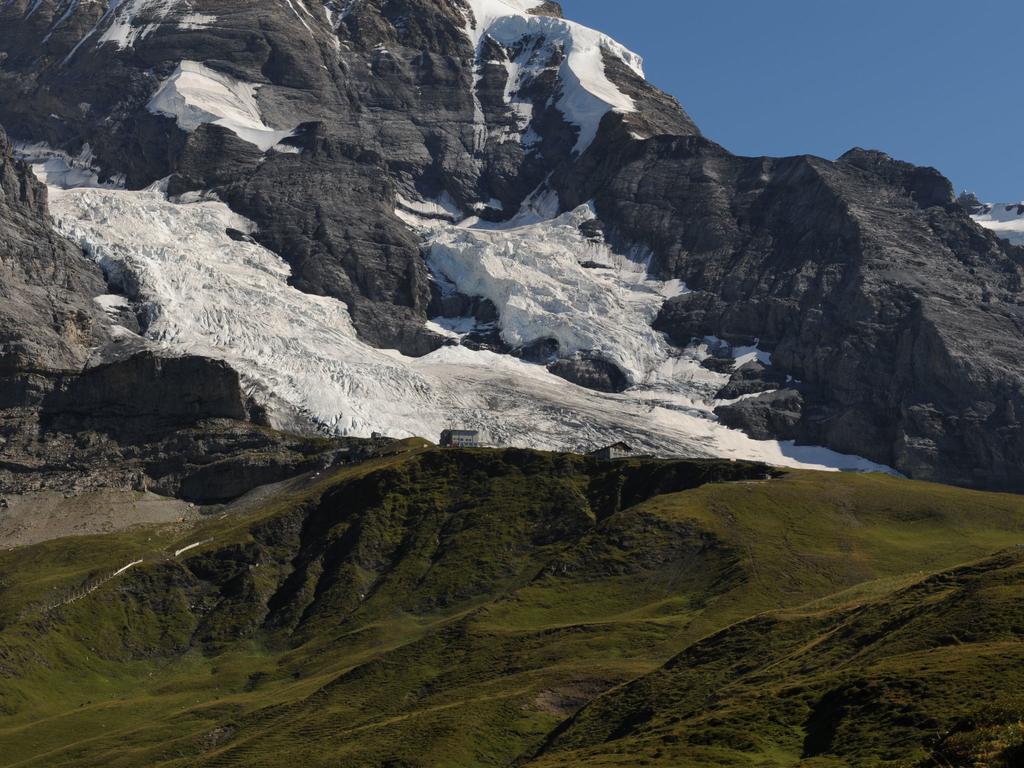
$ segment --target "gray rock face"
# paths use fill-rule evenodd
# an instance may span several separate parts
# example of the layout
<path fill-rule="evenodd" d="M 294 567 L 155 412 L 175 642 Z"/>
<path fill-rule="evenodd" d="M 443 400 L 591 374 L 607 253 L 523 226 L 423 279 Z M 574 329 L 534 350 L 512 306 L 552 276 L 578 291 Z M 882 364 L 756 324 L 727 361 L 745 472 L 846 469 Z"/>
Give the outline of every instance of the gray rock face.
<path fill-rule="evenodd" d="M 43 490 L 78 492 L 102 488 L 149 490 L 202 503 L 218 502 L 233 498 L 255 487 L 320 467 L 342 449 L 362 448 L 360 441 L 328 441 L 283 435 L 263 426 L 262 414 L 244 396 L 236 373 L 222 362 L 200 357 L 161 358 L 151 353 L 143 353 L 78 372 L 35 371 L 27 375 L 36 386 L 37 400 L 24 407 L 0 407 L 0 494 L 15 494 Z"/>
<path fill-rule="evenodd" d="M 1016 417 L 1024 403 L 1024 309 L 1022 289 L 1024 253 L 976 227 L 953 197 L 949 183 L 935 171 L 900 163 L 880 153 L 853 150 L 834 163 L 811 157 L 780 159 L 735 157 L 705 139 L 664 137 L 582 159 L 558 184 L 567 206 L 594 197 L 603 220 L 617 238 L 646 244 L 655 252 L 657 273 L 683 279 L 693 292 L 667 301 L 656 324 L 680 345 L 707 334 L 772 351 L 775 369 L 802 381 L 803 415 L 792 434 L 800 440 L 866 456 L 917 477 L 967 485 L 1020 490 L 1024 487 L 1024 434 Z"/>
<path fill-rule="evenodd" d="M 42 403 L 42 423 L 45 430 L 71 433 L 89 431 L 107 434 L 124 443 L 145 442 L 204 419 L 216 418 L 245 421 L 249 416 L 237 373 L 225 363 L 200 357 L 161 358 L 151 353 L 141 353 L 124 360 L 91 368 L 61 381 Z"/>
<path fill-rule="evenodd" d="M 102 5 L 63 0 L 13 0 L 0 7 L 0 118 L 15 135 L 76 151 L 87 141 L 107 174 L 123 173 L 132 188 L 172 175 L 171 191 L 209 189 L 259 225 L 258 240 L 291 263 L 297 288 L 345 300 L 363 340 L 421 355 L 445 342 L 423 327 L 434 298 L 416 236 L 393 214 L 398 196 L 447 199 L 465 214 L 484 204 L 487 217 L 511 216 L 530 193 L 545 185 L 557 191 L 563 211 L 593 200 L 611 243 L 650 248 L 657 277 L 683 279 L 692 292 L 668 301 L 656 324 L 680 345 L 709 334 L 773 352 L 773 375 L 800 380 L 799 406 L 771 395 L 731 406 L 737 422 L 756 435 L 789 436 L 884 462 L 918 478 L 1024 491 L 1024 340 L 1022 251 L 997 240 L 973 224 L 941 174 L 858 149 L 833 162 L 811 157 L 739 158 L 704 138 L 676 101 L 646 83 L 618 58 L 605 55 L 606 76 L 638 106 L 635 114 L 606 114 L 594 142 L 581 154 L 573 153 L 577 132 L 557 110 L 559 52 L 517 95 L 532 105 L 534 142 L 507 139 L 522 127 L 506 100 L 509 59 L 535 40 L 506 48 L 486 38 L 476 52 L 464 32 L 468 10 L 459 0 L 361 0 L 343 3 L 201 0 L 146 5 L 132 22 L 141 32 L 125 47 L 106 41 L 113 21 Z M 216 71 L 260 86 L 257 99 L 268 125 L 297 129 L 286 152 L 261 152 L 222 127 L 206 125 L 190 133 L 145 108 L 155 91 L 182 61 L 201 61 Z M 609 372 L 581 371 L 579 361 L 560 361 L 558 367 L 588 386 L 615 388 Z M 17 354 L 71 356 L 58 340 Z M 217 24 L 181 25 L 185 10 L 217 18 Z M 68 319 L 94 317 L 93 308 L 66 303 Z M 742 374 L 730 392 L 751 393 L 756 386 Z M 536 13 L 559 15 L 558 3 L 545 3 Z M 67 279 L 99 281 L 87 269 Z M 65 326 L 91 333 L 85 318 Z M 55 273 L 47 285 L 68 284 Z"/>
<path fill-rule="evenodd" d="M 627 389 L 629 385 L 628 377 L 613 363 L 596 357 L 578 356 L 573 358 L 560 359 L 548 365 L 548 370 L 558 376 L 583 387 L 604 392 L 621 392 Z"/>
<path fill-rule="evenodd" d="M 430 198 L 446 194 L 466 213 L 479 201 L 497 200 L 511 212 L 559 165 L 571 162 L 576 133 L 552 104 L 560 86 L 553 68 L 519 95 L 534 104 L 536 145 L 507 139 L 517 128 L 517 117 L 506 101 L 508 50 L 485 40 L 479 64 L 465 31 L 469 9 L 457 0 L 359 0 L 353 3 L 307 3 L 316 12 L 305 15 L 292 4 L 267 0 L 251 3 L 210 0 L 147 7 L 130 21 L 140 32 L 126 49 L 104 39 L 119 16 L 104 17 L 98 6 L 55 0 L 15 0 L 0 7 L 0 48 L 9 55 L 0 71 L 0 118 L 17 135 L 76 150 L 87 141 L 108 174 L 124 174 L 130 187 L 140 187 L 173 173 L 172 192 L 212 188 L 237 211 L 258 222 L 260 242 L 286 259 L 294 268 L 294 284 L 302 290 L 345 300 L 362 339 L 416 355 L 436 349 L 444 340 L 423 329 L 430 297 L 427 275 L 415 236 L 393 215 L 398 192 Z M 186 135 L 169 118 L 151 114 L 144 108 L 160 83 L 184 60 L 203 61 L 214 70 L 260 86 L 259 104 L 268 121 L 303 128 L 288 142 L 302 153 L 262 153 L 227 130 L 210 124 Z M 210 26 L 181 24 L 188 12 L 217 18 Z M 634 90 L 647 87 L 632 71 L 615 75 Z M 560 16 L 558 3 L 545 3 L 536 13 Z"/>
<path fill-rule="evenodd" d="M 716 408 L 716 414 L 724 425 L 744 430 L 755 439 L 763 440 L 774 439 L 790 440 L 799 437 L 799 426 L 803 413 L 803 398 L 797 390 L 786 389 L 767 393 Z"/>
<path fill-rule="evenodd" d="M 741 366 L 733 372 L 728 384 L 719 391 L 717 397 L 721 399 L 733 399 L 748 395 L 779 389 L 786 383 L 786 377 L 776 369 L 765 365 L 755 360 Z"/>
<path fill-rule="evenodd" d="M 83 258 L 79 250 L 54 233 L 47 223 L 47 192 L 26 167 L 12 159 L 10 141 L 0 128 L 0 376 L 9 380 L 1 400 L 12 401 L 14 389 L 21 389 L 17 377 L 18 372 L 42 369 L 55 370 L 80 368 L 88 359 L 90 348 L 108 342 L 104 315 L 91 298 L 105 292 L 105 284 L 99 269 Z"/>

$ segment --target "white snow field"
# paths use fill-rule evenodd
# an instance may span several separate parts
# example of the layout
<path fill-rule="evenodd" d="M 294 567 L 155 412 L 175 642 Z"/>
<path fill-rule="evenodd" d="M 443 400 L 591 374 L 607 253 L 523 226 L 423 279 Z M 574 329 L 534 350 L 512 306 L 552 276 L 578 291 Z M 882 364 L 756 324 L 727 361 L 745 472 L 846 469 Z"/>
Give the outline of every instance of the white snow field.
<path fill-rule="evenodd" d="M 1024 245 L 1024 202 L 1008 204 L 990 204 L 988 212 L 971 217 L 980 225 L 992 231 L 998 236 L 1018 245 Z"/>
<path fill-rule="evenodd" d="M 293 133 L 294 129 L 275 130 L 264 123 L 256 98 L 259 85 L 238 81 L 199 62 L 182 61 L 172 75 L 164 81 L 147 106 L 150 112 L 175 118 L 178 126 L 188 132 L 195 131 L 202 124 L 212 124 L 226 127 L 245 141 L 253 144 L 265 152 Z"/>
<path fill-rule="evenodd" d="M 169 200 L 159 186 L 138 192 L 90 187 L 64 189 L 51 187 L 51 209 L 59 231 L 81 245 L 117 284 L 130 285 L 148 320 L 146 339 L 171 353 L 207 355 L 229 361 L 258 398 L 266 402 L 278 427 L 312 423 L 327 433 L 365 436 L 375 431 L 398 437 L 418 435 L 433 438 L 452 425 L 481 429 L 495 445 L 583 451 L 621 438 L 654 453 L 758 459 L 780 465 L 869 470 L 886 470 L 860 458 L 773 441 L 757 442 L 714 421 L 712 394 L 725 378 L 699 367 L 705 348 L 674 352 L 648 325 L 660 299 L 683 288 L 646 279 L 644 266 L 583 240 L 575 224 L 591 214 L 587 207 L 554 219 L 501 230 L 472 229 L 427 219 L 423 232 L 439 249 L 430 266 L 494 299 L 508 319 L 504 332 L 512 339 L 550 328 L 569 349 L 598 347 L 628 370 L 636 386 L 619 395 L 585 390 L 550 374 L 546 368 L 503 355 L 450 345 L 418 360 L 368 346 L 357 339 L 344 303 L 306 294 L 288 286 L 289 268 L 278 256 L 254 243 L 232 240 L 225 230 L 252 231 L 252 225 L 215 199 Z M 588 258 L 608 264 L 608 269 L 584 270 L 576 260 Z"/>

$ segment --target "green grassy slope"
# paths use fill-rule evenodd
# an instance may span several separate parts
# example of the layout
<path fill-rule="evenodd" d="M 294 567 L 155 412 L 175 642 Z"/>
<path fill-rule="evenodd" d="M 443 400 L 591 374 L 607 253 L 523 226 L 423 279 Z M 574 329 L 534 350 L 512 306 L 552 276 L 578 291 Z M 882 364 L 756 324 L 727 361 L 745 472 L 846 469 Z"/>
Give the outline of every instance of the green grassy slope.
<path fill-rule="evenodd" d="M 738 623 L 693 645 L 655 672 L 598 699 L 557 731 L 533 766 L 563 765 L 813 766 L 1020 766 L 1024 758 L 1024 550 L 1015 549 L 977 563 L 942 572 L 885 596 L 831 610 L 784 610 Z"/>
<path fill-rule="evenodd" d="M 904 599 L 928 575 L 1024 542 L 1024 503 L 1020 497 L 972 492 L 881 477 L 794 472 L 769 480 L 763 467 L 741 463 L 633 461 L 611 465 L 580 457 L 521 451 L 443 451 L 418 449 L 320 477 L 246 514 L 213 518 L 187 531 L 174 526 L 53 542 L 0 555 L 0 766 L 452 766 L 513 765 L 536 757 L 543 765 L 630 765 L 630 753 L 667 766 L 691 746 L 660 727 L 696 701 L 676 691 L 678 660 L 724 631 L 746 636 L 726 663 L 745 670 L 786 658 L 856 612 Z M 722 742 L 711 765 L 790 765 L 834 719 L 825 687 L 808 685 L 794 716 L 739 745 Z M 722 718 L 722 734 L 741 733 L 763 713 L 746 690 L 729 707 L 745 719 Z M 47 606 L 142 556 L 146 561 L 76 601 L 49 611 Z M 844 735 L 815 750 L 829 760 L 853 743 L 867 756 L 888 746 Z M 957 685 L 989 685 L 993 669 L 964 668 Z M 712 689 L 730 678 L 691 673 Z M 1020 638 L 1007 629 L 998 641 L 1014 647 Z M 978 621 L 978 615 L 954 614 L 950 623 Z M 175 558 L 177 548 L 204 541 Z"/>

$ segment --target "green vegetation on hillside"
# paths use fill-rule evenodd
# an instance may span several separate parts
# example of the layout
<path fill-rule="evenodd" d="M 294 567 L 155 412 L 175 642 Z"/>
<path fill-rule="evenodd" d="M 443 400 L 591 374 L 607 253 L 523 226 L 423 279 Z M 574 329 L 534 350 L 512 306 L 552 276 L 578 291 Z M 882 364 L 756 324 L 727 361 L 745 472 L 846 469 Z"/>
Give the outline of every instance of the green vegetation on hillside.
<path fill-rule="evenodd" d="M 187 530 L 172 526 L 50 542 L 0 555 L 0 766 L 340 766 L 663 765 L 668 766 L 1011 765 L 1021 746 L 1022 593 L 1024 514 L 1023 499 L 866 475 L 791 472 L 776 477 L 759 465 L 720 461 L 638 461 L 602 463 L 584 457 L 521 451 L 443 451 L 420 448 L 312 478 L 240 514 L 215 515 Z M 49 607 L 140 557 L 145 561 L 65 606 Z"/>

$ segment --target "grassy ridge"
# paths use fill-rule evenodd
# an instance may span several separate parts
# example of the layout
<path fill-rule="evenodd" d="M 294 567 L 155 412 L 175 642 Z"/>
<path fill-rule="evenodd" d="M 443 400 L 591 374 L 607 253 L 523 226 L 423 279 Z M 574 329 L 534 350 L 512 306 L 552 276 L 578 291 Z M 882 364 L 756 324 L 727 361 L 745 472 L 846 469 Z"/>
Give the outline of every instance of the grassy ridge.
<path fill-rule="evenodd" d="M 582 764 L 598 766 L 656 764 L 698 766 L 764 765 L 1017 766 L 1024 754 L 1024 551 L 1016 550 L 929 577 L 886 596 L 834 610 L 785 610 L 738 623 L 695 644 L 655 672 L 592 702 L 550 740 L 536 766 Z"/>
<path fill-rule="evenodd" d="M 270 500 L 245 515 L 208 520 L 193 530 L 153 529 L 47 544 L 0 554 L 0 765 L 55 766 L 506 765 L 536 757 L 540 764 L 627 765 L 631 754 L 665 766 L 698 753 L 663 725 L 697 700 L 678 696 L 681 659 L 694 649 L 735 647 L 719 667 L 775 667 L 799 650 L 818 660 L 818 639 L 867 606 L 907 600 L 923 577 L 1024 542 L 1024 512 L 1020 497 L 972 492 L 881 477 L 796 472 L 766 480 L 764 467 L 732 462 L 627 462 L 610 465 L 579 457 L 520 451 L 439 451 L 418 449 L 340 471 Z M 832 688 L 807 683 L 797 718 L 766 716 L 773 726 L 737 742 L 767 710 L 746 688 L 724 704 L 708 765 L 790 765 L 804 755 L 806 740 L 836 718 L 823 703 Z M 136 558 L 142 552 L 147 562 L 80 600 L 51 612 L 38 611 L 52 596 Z M 866 756 L 884 746 L 843 736 L 809 758 L 830 760 L 849 740 Z M 950 626 L 1016 610 L 1013 601 L 948 619 Z M 989 683 L 992 670 L 970 667 L 958 684 Z M 719 686 L 706 665 L 688 674 L 705 685 Z M 1018 637 L 1006 629 L 998 639 L 1014 653 Z M 173 550 L 197 541 L 208 542 L 176 558 Z"/>

